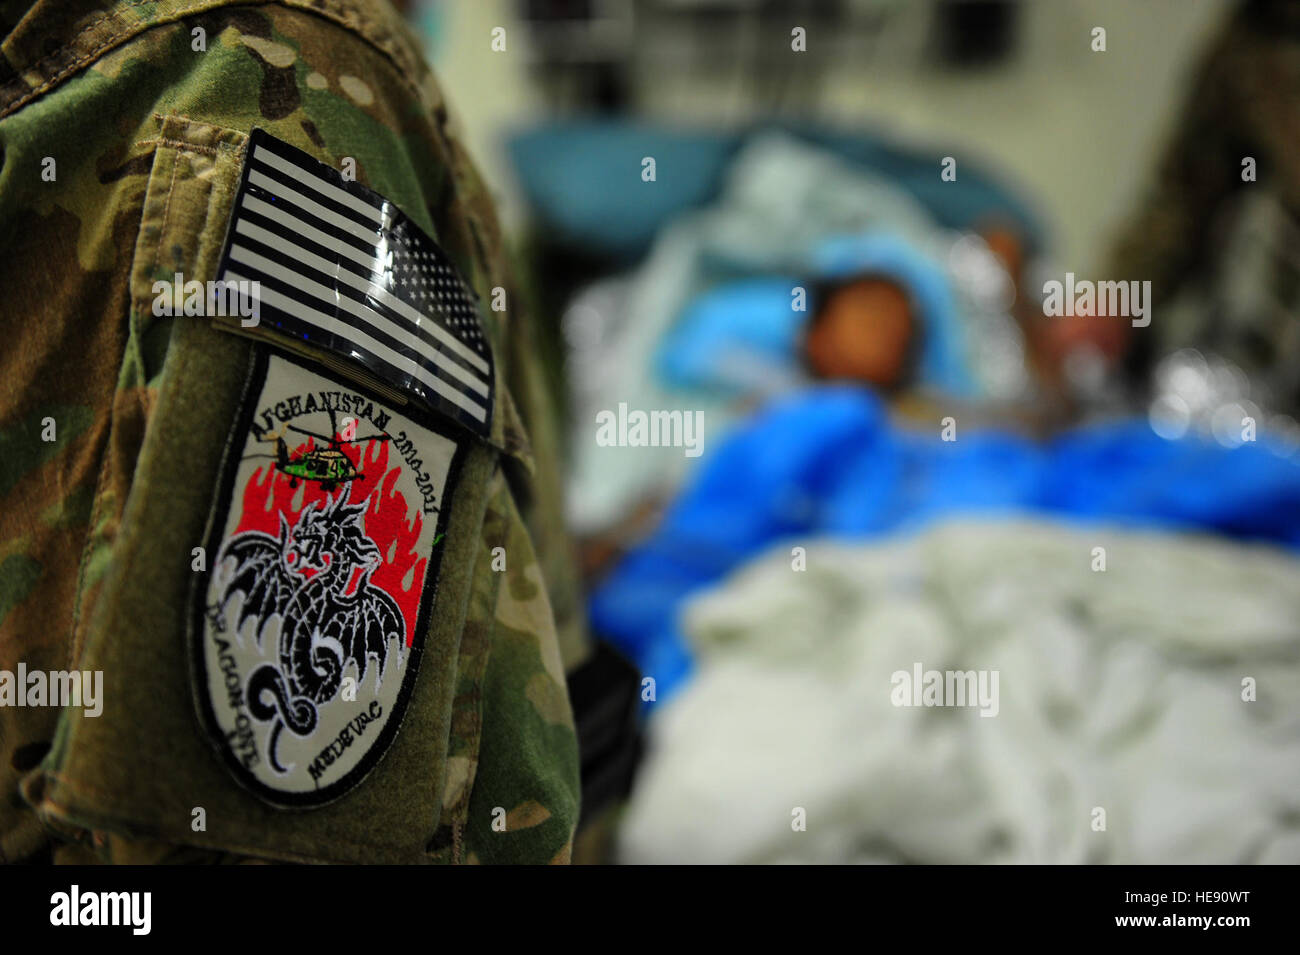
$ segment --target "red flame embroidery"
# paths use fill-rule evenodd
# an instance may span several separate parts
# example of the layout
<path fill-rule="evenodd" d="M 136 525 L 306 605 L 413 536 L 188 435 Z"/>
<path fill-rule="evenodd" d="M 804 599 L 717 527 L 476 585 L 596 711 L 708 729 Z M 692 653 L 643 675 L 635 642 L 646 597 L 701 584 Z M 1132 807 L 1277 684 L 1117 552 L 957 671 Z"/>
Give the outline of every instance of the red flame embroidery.
<path fill-rule="evenodd" d="M 256 530 L 278 538 L 280 513 L 292 528 L 303 510 L 314 502 L 322 504 L 339 494 L 349 494 L 348 501 L 354 503 L 369 498 L 369 505 L 364 517 L 364 532 L 380 550 L 382 562 L 371 576 L 371 584 L 387 592 L 401 608 L 406 624 L 406 645 L 412 646 L 428 560 L 414 551 L 423 527 L 423 516 L 418 511 L 410 516 L 406 498 L 396 487 L 404 465 L 398 454 L 396 464 L 389 468 L 389 443 L 371 440 L 359 454 L 357 442 L 337 444 L 363 474 L 328 494 L 314 481 L 300 481 L 296 488 L 290 486 L 290 478 L 268 463 L 253 472 L 243 490 L 239 523 L 232 533 Z M 291 460 L 312 450 L 317 444 L 311 439 L 289 451 Z M 354 590 L 360 576 L 355 573 L 348 590 Z"/>

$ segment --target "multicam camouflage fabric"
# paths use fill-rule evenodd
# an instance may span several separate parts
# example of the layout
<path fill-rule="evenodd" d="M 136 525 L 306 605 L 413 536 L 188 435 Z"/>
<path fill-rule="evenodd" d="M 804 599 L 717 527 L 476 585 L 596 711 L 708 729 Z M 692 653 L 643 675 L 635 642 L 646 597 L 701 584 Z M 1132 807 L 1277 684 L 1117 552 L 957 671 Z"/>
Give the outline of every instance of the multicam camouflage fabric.
<path fill-rule="evenodd" d="M 1300 301 L 1300 157 L 1294 145 L 1300 132 L 1300 7 L 1291 0 L 1253 0 L 1239 4 L 1212 38 L 1192 73 L 1190 88 L 1142 201 L 1119 236 L 1107 267 L 1111 276 L 1150 280 L 1157 316 L 1150 329 L 1131 335 L 1130 361 L 1134 371 L 1147 375 L 1155 360 L 1177 349 L 1194 347 L 1231 361 L 1248 373 L 1264 404 L 1293 416 L 1300 414 L 1300 327 L 1295 318 Z"/>
<path fill-rule="evenodd" d="M 576 581 L 560 519 L 555 433 L 528 323 L 515 294 L 489 197 L 457 142 L 438 89 L 396 13 L 381 3 L 341 0 L 251 6 L 171 0 L 96 5 L 65 1 L 0 5 L 7 37 L 0 49 L 0 335 L 0 671 L 103 669 L 105 710 L 96 720 L 74 708 L 0 706 L 0 860 L 53 857 L 65 860 L 568 861 L 578 809 L 578 755 L 564 675 L 585 654 Z M 191 548 L 202 539 L 221 451 L 254 345 L 198 319 L 154 317 L 152 283 L 178 272 L 203 282 L 214 277 L 249 132 L 256 126 L 336 167 L 353 157 L 358 180 L 396 204 L 446 251 L 478 297 L 503 384 L 490 446 L 480 441 L 463 470 L 417 690 L 393 748 L 353 793 L 319 810 L 289 811 L 263 805 L 234 783 L 202 739 L 193 708 L 183 635 Z M 505 289 L 505 311 L 487 309 L 497 287 Z"/>

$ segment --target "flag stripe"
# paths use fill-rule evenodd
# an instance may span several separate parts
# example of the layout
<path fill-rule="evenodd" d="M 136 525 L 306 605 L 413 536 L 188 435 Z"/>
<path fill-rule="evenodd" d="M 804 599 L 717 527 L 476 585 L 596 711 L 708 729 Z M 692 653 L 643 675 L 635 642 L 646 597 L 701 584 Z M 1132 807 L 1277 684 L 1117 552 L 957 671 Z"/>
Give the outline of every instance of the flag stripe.
<path fill-rule="evenodd" d="M 277 256 L 288 257 L 318 274 L 325 283 L 319 283 L 328 293 L 332 279 L 335 290 L 344 293 L 370 316 L 392 325 L 418 340 L 410 343 L 413 351 L 440 367 L 486 398 L 489 390 L 487 381 L 458 361 L 447 356 L 444 343 L 430 331 L 442 330 L 407 306 L 406 311 L 415 316 L 414 320 L 371 307 L 368 302 L 375 300 L 382 306 L 405 305 L 377 285 L 296 244 L 284 248 L 285 238 L 242 218 L 236 225 L 236 232 L 244 237 L 232 246 L 232 258 L 236 249 L 243 249 L 275 261 Z M 455 342 L 446 332 L 443 337 Z M 245 264 L 255 264 L 245 257 Z M 339 288 L 341 282 L 347 288 Z"/>
<path fill-rule="evenodd" d="M 258 145 L 254 151 L 254 159 L 256 163 L 262 163 L 275 169 L 299 183 L 312 189 L 322 196 L 358 213 L 370 221 L 381 227 L 387 227 L 380 209 L 361 198 L 331 183 L 322 177 L 305 171 L 291 161 L 280 156 L 264 146 Z"/>
<path fill-rule="evenodd" d="M 482 424 L 486 419 L 486 408 L 433 374 L 418 363 L 402 355 L 375 338 L 338 317 L 329 315 L 310 305 L 273 288 L 262 288 L 260 298 L 261 302 L 331 336 L 339 338 L 349 345 L 355 344 L 390 366 L 401 369 L 446 400 L 469 414 Z M 252 280 L 253 276 L 226 269 L 230 280 Z M 344 334 L 339 327 L 346 324 L 349 330 Z"/>
<path fill-rule="evenodd" d="M 407 361 L 418 361 L 423 358 L 432 360 L 434 370 L 457 378 L 486 398 L 488 394 L 487 383 L 471 374 L 458 364 L 441 359 L 437 354 L 427 355 L 392 337 L 392 330 L 376 326 L 374 319 L 378 313 L 367 305 L 313 280 L 298 271 L 284 266 L 240 244 L 235 244 L 230 248 L 229 258 L 253 270 L 253 277 L 264 276 L 279 280 L 289 289 L 302 294 L 298 297 L 314 301 L 305 302 L 325 314 L 332 314 L 347 325 L 387 341 L 392 348 L 400 350 Z M 351 322 L 338 316 L 339 309 L 345 309 L 357 318 L 359 322 Z M 332 326 L 328 329 L 337 335 L 337 329 Z"/>
<path fill-rule="evenodd" d="M 313 325 L 296 317 L 283 309 L 263 302 L 263 316 L 274 324 L 277 329 L 296 339 L 312 341 L 323 334 Z M 341 353 L 352 359 L 367 366 L 378 366 L 391 367 L 378 356 L 349 338 L 346 351 Z M 400 389 L 412 393 L 423 402 L 433 404 L 440 400 L 436 391 L 413 378 L 400 384 Z M 484 425 L 485 418 L 455 406 L 448 401 L 445 412 L 469 425 Z M 292 297 L 286 297 L 280 304 L 293 301 Z M 279 293 L 271 290 L 273 299 Z"/>
<path fill-rule="evenodd" d="M 315 227 L 296 216 L 293 209 L 284 203 L 272 204 L 246 193 L 240 204 L 243 208 L 284 229 L 283 241 L 295 241 L 294 236 L 300 236 L 325 249 L 333 251 L 359 265 L 369 274 L 383 276 L 387 265 L 375 255 L 373 247 L 370 254 L 363 253 L 347 243 L 339 241 L 339 236 Z M 427 330 L 447 349 L 484 375 L 489 374 L 489 367 L 483 358 L 437 323 L 385 289 L 371 283 L 374 297 L 404 318 Z"/>
<path fill-rule="evenodd" d="M 382 274 L 384 263 L 378 258 L 376 247 L 372 243 L 365 249 L 358 248 L 352 240 L 322 221 L 286 201 L 268 202 L 250 192 L 245 194 L 241 202 L 241 219 L 247 215 L 254 215 L 281 228 L 285 234 L 313 242 L 364 270 L 368 274 Z"/>
<path fill-rule="evenodd" d="M 347 217 L 326 207 L 322 204 L 298 191 L 269 178 L 266 174 L 254 169 L 249 172 L 249 184 L 260 188 L 277 197 L 283 197 L 335 228 L 349 235 L 354 236 L 374 248 L 379 235 L 378 226 L 366 227 Z"/>
<path fill-rule="evenodd" d="M 313 326 L 329 337 L 328 346 L 346 353 L 351 346 L 352 330 L 360 331 L 395 353 L 436 375 L 437 369 L 421 365 L 418 354 L 414 353 L 401 341 L 370 325 L 353 313 L 337 308 L 329 301 L 323 301 L 302 288 L 303 280 L 290 269 L 287 274 L 282 271 L 271 272 L 246 269 L 241 273 L 255 278 L 264 286 L 269 286 L 282 295 L 293 299 L 325 317 Z M 241 265 L 245 256 L 232 256 L 231 261 Z M 316 345 L 324 344 L 317 335 Z"/>

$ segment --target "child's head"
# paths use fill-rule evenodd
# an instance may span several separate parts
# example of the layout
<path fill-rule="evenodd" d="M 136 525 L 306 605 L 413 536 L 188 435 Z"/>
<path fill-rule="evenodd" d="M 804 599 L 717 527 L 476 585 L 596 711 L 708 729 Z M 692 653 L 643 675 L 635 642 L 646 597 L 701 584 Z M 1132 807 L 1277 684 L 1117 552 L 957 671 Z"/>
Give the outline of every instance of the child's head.
<path fill-rule="evenodd" d="M 806 329 L 804 345 L 805 359 L 810 372 L 817 378 L 858 381 L 883 390 L 892 389 L 903 383 L 910 368 L 917 325 L 907 294 L 898 283 L 885 276 L 862 275 L 818 290 L 814 298 L 815 309 Z"/>

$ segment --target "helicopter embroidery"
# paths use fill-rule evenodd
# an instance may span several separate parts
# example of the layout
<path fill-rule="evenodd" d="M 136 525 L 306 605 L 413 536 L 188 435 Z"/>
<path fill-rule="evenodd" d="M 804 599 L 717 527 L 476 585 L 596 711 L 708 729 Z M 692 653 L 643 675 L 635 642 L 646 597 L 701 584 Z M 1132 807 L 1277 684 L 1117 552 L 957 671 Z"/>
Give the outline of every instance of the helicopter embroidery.
<path fill-rule="evenodd" d="M 266 438 L 276 441 L 275 469 L 290 478 L 290 486 L 296 488 L 301 481 L 315 481 L 328 493 L 340 485 L 365 476 L 343 450 L 343 445 L 371 441 L 390 441 L 392 436 L 382 432 L 364 437 L 349 436 L 340 439 L 334 408 L 328 408 L 332 437 L 289 424 L 286 428 L 327 443 L 325 447 L 311 449 L 291 455 L 281 433 L 268 434 Z M 350 423 L 349 430 L 355 430 Z"/>

